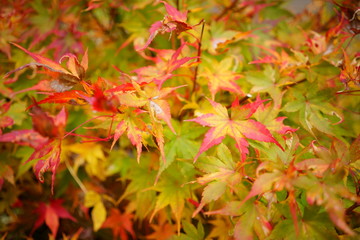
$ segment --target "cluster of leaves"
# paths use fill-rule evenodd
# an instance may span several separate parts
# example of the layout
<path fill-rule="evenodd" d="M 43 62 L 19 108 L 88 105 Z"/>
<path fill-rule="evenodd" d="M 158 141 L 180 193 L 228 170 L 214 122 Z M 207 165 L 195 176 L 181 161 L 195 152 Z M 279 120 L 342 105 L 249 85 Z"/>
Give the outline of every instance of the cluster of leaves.
<path fill-rule="evenodd" d="M 186 1 L 112 1 L 108 0 L 62 1 L 27 0 L 14 2 L 4 0 L 0 9 L 0 52 L 2 80 L 0 86 L 0 239 L 220 239 L 356 239 L 360 233 L 360 103 L 359 99 L 360 85 L 360 6 L 352 1 L 315 1 L 302 11 L 293 14 L 287 7 L 288 2 L 264 0 Z"/>

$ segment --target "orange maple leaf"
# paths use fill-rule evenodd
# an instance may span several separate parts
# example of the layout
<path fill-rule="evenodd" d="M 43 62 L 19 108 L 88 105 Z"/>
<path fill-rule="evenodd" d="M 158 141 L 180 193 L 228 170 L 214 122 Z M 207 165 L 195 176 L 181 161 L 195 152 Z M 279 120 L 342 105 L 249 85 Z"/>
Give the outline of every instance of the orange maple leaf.
<path fill-rule="evenodd" d="M 132 237 L 132 239 L 135 239 L 135 233 L 133 229 L 133 219 L 134 215 L 129 213 L 121 213 L 118 209 L 112 208 L 110 211 L 110 215 L 103 224 L 101 228 L 111 228 L 113 233 L 113 237 L 120 237 L 120 239 L 125 240 L 129 239 L 128 238 L 128 232 Z"/>

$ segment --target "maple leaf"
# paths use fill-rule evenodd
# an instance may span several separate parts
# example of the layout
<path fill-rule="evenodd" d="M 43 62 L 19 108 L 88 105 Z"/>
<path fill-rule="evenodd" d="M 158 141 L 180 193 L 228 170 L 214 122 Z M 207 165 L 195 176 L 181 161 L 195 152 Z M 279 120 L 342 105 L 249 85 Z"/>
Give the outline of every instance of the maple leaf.
<path fill-rule="evenodd" d="M 186 44 L 184 43 L 175 51 L 171 50 L 169 54 L 169 50 L 155 50 L 160 56 L 165 55 L 161 52 L 166 51 L 166 56 L 160 57 L 155 58 L 156 66 L 148 66 L 139 68 L 133 71 L 137 74 L 139 79 L 143 82 L 155 82 L 158 86 L 160 90 L 163 83 L 167 80 L 173 77 L 173 72 L 180 67 L 190 60 L 198 58 L 196 57 L 185 57 L 178 59 L 183 49 Z"/>
<path fill-rule="evenodd" d="M 216 153 L 217 157 L 209 156 L 201 159 L 197 162 L 197 166 L 201 171 L 207 173 L 202 176 L 197 178 L 197 182 L 202 185 L 208 184 L 204 189 L 202 196 L 201 202 L 193 213 L 193 217 L 197 215 L 202 209 L 205 205 L 212 201 L 219 199 L 224 193 L 227 187 L 231 189 L 235 189 L 237 184 L 241 181 L 242 177 L 238 171 L 236 163 L 233 159 L 229 148 L 225 145 L 221 143 L 217 146 Z"/>
<path fill-rule="evenodd" d="M 80 63 L 75 55 L 69 53 L 64 55 L 60 58 L 59 63 L 53 61 L 38 54 L 30 52 L 26 49 L 15 43 L 11 43 L 26 53 L 33 58 L 37 62 L 33 63 L 27 64 L 12 71 L 6 74 L 5 78 L 13 73 L 28 67 L 34 66 L 41 67 L 45 67 L 45 73 L 51 76 L 53 79 L 50 84 L 52 89 L 57 92 L 61 92 L 69 90 L 78 83 L 85 85 L 87 84 L 83 80 L 85 73 L 88 67 L 88 60 L 87 49 Z M 68 58 L 67 65 L 68 70 L 60 65 L 64 58 Z"/>
<path fill-rule="evenodd" d="M 31 129 L 27 130 L 16 130 L 0 135 L 0 142 L 10 142 L 15 143 L 22 146 L 29 146 L 35 149 L 39 148 L 48 142 L 48 138 L 43 136 L 39 133 L 33 130 L 34 129 Z"/>
<path fill-rule="evenodd" d="M 50 93 L 49 96 L 44 99 L 37 102 L 36 103 L 36 104 L 55 103 L 69 103 L 74 105 L 79 104 L 77 105 L 82 105 L 86 103 L 84 99 L 89 95 L 82 91 L 78 90 L 69 90 L 71 91 L 62 92 L 58 92 Z M 30 108 L 34 105 L 32 105 L 28 107 Z"/>
<path fill-rule="evenodd" d="M 145 143 L 145 140 L 143 138 L 143 133 L 144 133 L 146 129 L 146 125 L 140 118 L 136 117 L 136 118 L 130 116 L 137 116 L 139 113 L 136 111 L 129 111 L 122 114 L 118 115 L 116 120 L 120 120 L 116 127 L 111 148 L 112 149 L 117 140 L 122 136 L 125 131 L 127 131 L 127 135 L 131 143 L 135 146 L 136 146 L 137 152 L 137 161 L 140 162 L 140 160 L 142 149 L 143 143 Z"/>
<path fill-rule="evenodd" d="M 225 58 L 219 62 L 215 61 L 211 61 L 209 64 L 209 67 L 205 67 L 200 75 L 204 77 L 208 80 L 208 84 L 211 95 L 211 99 L 214 100 L 216 94 L 220 89 L 225 90 L 236 93 L 236 94 L 243 95 L 243 93 L 240 88 L 235 81 L 241 77 L 241 75 L 234 72 L 230 70 L 233 65 L 233 58 Z"/>
<path fill-rule="evenodd" d="M 251 139 L 259 141 L 276 143 L 282 150 L 282 147 L 271 134 L 269 130 L 261 123 L 251 119 L 249 119 L 261 104 L 264 101 L 258 96 L 255 102 L 247 104 L 243 106 L 238 106 L 237 104 L 233 104 L 231 111 L 231 116 L 229 116 L 228 110 L 223 106 L 221 104 L 208 99 L 212 106 L 215 113 L 210 113 L 202 115 L 194 119 L 188 120 L 186 121 L 193 121 L 205 126 L 212 127 L 206 134 L 202 144 L 198 153 L 195 157 L 194 163 L 202 153 L 213 146 L 218 144 L 228 135 L 236 141 L 236 146 L 240 153 L 242 161 L 245 161 L 246 155 L 249 153 L 248 148 L 249 144 L 246 139 Z"/>
<path fill-rule="evenodd" d="M 103 224 L 101 228 L 111 228 L 113 232 L 113 237 L 119 237 L 123 240 L 127 240 L 128 238 L 128 233 L 133 237 L 131 238 L 135 239 L 135 233 L 133 229 L 133 220 L 134 215 L 129 213 L 122 213 L 117 209 L 113 208 L 111 209 L 110 210 L 110 215 Z"/>
<path fill-rule="evenodd" d="M 12 126 L 14 124 L 14 120 L 9 116 L 4 116 L 4 115 L 9 109 L 12 103 L 8 102 L 3 103 L 3 101 L 0 101 L 0 135 L 0 137 L 2 133 L 2 129 L 8 127 Z"/>
<path fill-rule="evenodd" d="M 93 227 L 95 231 L 98 231 L 106 220 L 106 216 L 107 212 L 102 200 L 102 196 L 96 192 L 92 191 L 88 191 L 85 196 L 85 201 L 84 203 L 85 207 L 93 207 L 91 214 L 92 219 L 93 223 Z"/>
<path fill-rule="evenodd" d="M 271 103 L 267 103 L 266 105 L 261 104 L 258 109 L 254 114 L 255 119 L 260 122 L 264 124 L 270 131 L 271 132 L 276 132 L 281 135 L 283 135 L 283 136 L 289 132 L 294 132 L 298 130 L 299 129 L 291 128 L 290 126 L 284 125 L 283 121 L 287 118 L 285 117 L 277 117 L 280 111 L 279 107 L 272 107 Z"/>
<path fill-rule="evenodd" d="M 137 92 L 122 93 L 118 95 L 119 100 L 121 104 L 131 107 L 135 107 L 138 108 L 134 111 L 130 109 L 122 114 L 118 114 L 117 120 L 120 121 L 117 126 L 115 131 L 113 145 L 126 130 L 128 135 L 128 136 L 133 145 L 137 147 L 137 160 L 140 160 L 142 146 L 142 142 L 145 142 L 142 135 L 145 133 L 149 133 L 155 137 L 163 160 L 165 163 L 164 143 L 162 125 L 158 119 L 163 120 L 175 134 L 175 131 L 171 123 L 171 116 L 169 103 L 164 98 L 172 92 L 181 86 L 170 88 L 164 88 L 160 90 L 153 84 L 144 85 L 144 90 L 141 89 L 139 84 L 133 81 L 132 83 Z M 150 128 L 140 119 L 133 117 L 133 113 L 139 114 L 145 112 L 138 107 L 146 108 L 149 112 L 151 124 L 152 124 Z"/>
<path fill-rule="evenodd" d="M 174 236 L 176 231 L 176 227 L 172 224 L 168 223 L 167 220 L 166 216 L 164 212 L 160 212 L 159 216 L 158 214 L 158 219 L 157 224 L 151 224 L 152 229 L 153 227 L 154 232 L 149 235 L 145 236 L 147 237 L 147 239 L 161 240 L 165 240 L 170 239 L 170 237 Z"/>
<path fill-rule="evenodd" d="M 61 199 L 53 199 L 55 200 L 51 200 L 49 204 L 43 203 L 45 202 L 40 202 L 39 206 L 35 210 L 35 212 L 39 214 L 38 218 L 34 224 L 32 232 L 33 232 L 38 228 L 44 223 L 48 226 L 51 231 L 53 237 L 56 237 L 59 225 L 59 218 L 68 219 L 73 220 L 71 221 L 77 222 L 77 220 L 69 214 L 69 212 L 62 206 L 63 200 Z"/>
<path fill-rule="evenodd" d="M 60 161 L 60 157 L 62 140 L 65 130 L 65 126 L 67 118 L 66 112 L 64 108 L 59 112 L 57 116 L 52 116 L 45 112 L 37 105 L 31 108 L 31 113 L 33 124 L 33 130 L 18 130 L 0 136 L 0 142 L 12 142 L 18 144 L 32 147 L 35 150 L 27 161 L 38 160 L 34 168 L 35 174 L 40 182 L 44 182 L 43 173 L 50 169 L 52 172 L 52 184 L 51 189 L 53 193 L 56 170 Z"/>
<path fill-rule="evenodd" d="M 191 26 L 186 23 L 187 17 L 187 12 L 182 13 L 178 11 L 178 10 L 167 3 L 163 1 L 161 1 L 165 6 L 168 15 L 166 15 L 162 21 L 158 21 L 151 25 L 150 30 L 149 29 L 150 35 L 147 41 L 144 46 L 139 49 L 137 49 L 137 51 L 141 51 L 147 48 L 153 40 L 157 34 L 161 33 L 162 35 L 166 32 L 171 32 L 175 31 L 176 33 L 180 33 L 187 30 L 192 29 L 192 26 Z"/>
<path fill-rule="evenodd" d="M 344 51 L 343 50 L 344 60 L 341 72 L 339 77 L 341 82 L 345 85 L 345 90 L 349 90 L 351 86 L 352 87 L 359 87 L 360 85 L 360 62 L 358 59 L 360 55 L 359 53 L 354 57 L 353 61 L 350 61 L 348 54 Z"/>

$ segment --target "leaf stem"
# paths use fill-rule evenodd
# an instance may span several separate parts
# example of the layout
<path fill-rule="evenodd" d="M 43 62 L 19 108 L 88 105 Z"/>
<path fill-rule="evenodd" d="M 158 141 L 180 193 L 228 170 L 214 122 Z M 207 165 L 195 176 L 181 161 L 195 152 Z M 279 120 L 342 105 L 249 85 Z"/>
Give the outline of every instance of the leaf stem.
<path fill-rule="evenodd" d="M 91 121 L 96 119 L 98 118 L 105 117 L 109 117 L 113 118 L 115 116 L 113 115 L 101 115 L 96 117 L 95 117 L 87 120 L 72 130 L 64 135 L 63 138 L 63 139 L 69 135 L 70 135 L 79 128 L 84 125 Z"/>
<path fill-rule="evenodd" d="M 75 172 L 71 165 L 69 163 L 67 158 L 65 158 L 65 164 L 68 170 L 74 179 L 76 183 L 77 183 L 82 191 L 86 194 L 88 192 L 85 186 L 78 177 Z"/>

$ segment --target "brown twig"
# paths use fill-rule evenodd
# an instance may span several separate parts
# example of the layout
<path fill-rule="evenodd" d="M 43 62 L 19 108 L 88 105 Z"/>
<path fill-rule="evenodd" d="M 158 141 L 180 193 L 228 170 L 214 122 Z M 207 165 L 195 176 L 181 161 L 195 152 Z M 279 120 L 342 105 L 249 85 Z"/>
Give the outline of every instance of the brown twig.
<path fill-rule="evenodd" d="M 201 53 L 202 40 L 205 24 L 205 20 L 202 20 L 203 24 L 202 22 L 202 27 L 199 41 L 198 42 L 198 49 L 197 53 L 198 61 L 200 61 Z M 199 64 L 195 67 L 194 75 L 193 84 L 192 94 L 193 93 L 194 93 L 196 89 L 197 81 L 198 72 Z"/>

